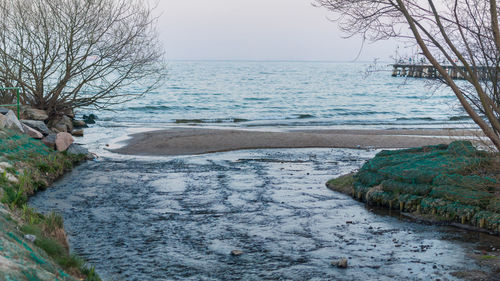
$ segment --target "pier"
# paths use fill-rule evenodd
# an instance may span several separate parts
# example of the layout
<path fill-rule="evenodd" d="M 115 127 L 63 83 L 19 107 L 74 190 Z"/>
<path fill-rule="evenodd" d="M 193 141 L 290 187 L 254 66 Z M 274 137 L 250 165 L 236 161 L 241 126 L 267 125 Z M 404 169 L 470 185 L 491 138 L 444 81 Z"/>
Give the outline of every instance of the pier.
<path fill-rule="evenodd" d="M 435 67 L 431 65 L 405 64 L 393 64 L 393 68 L 392 77 L 402 77 L 421 78 L 434 79 L 442 77 Z M 465 79 L 461 74 L 459 70 L 467 71 L 464 66 L 458 66 L 444 65 L 443 67 L 447 72 L 453 79 L 461 80 Z M 490 71 L 495 71 L 491 68 L 485 67 L 476 67 L 477 72 L 480 79 L 490 80 Z M 498 70 L 497 73 L 498 76 Z"/>

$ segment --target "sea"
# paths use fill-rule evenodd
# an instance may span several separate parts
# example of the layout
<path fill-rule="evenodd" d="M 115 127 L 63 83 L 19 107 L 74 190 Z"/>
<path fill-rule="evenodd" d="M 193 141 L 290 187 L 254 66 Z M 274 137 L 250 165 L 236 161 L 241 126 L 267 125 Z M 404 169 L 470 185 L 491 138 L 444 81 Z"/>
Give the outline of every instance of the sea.
<path fill-rule="evenodd" d="M 461 128 L 472 125 L 469 119 L 457 103 L 457 99 L 449 89 L 442 87 L 434 80 L 392 77 L 390 63 L 362 62 L 347 63 L 329 62 L 262 61 L 170 61 L 168 65 L 168 76 L 164 83 L 157 89 L 132 101 L 111 107 L 111 111 L 94 112 L 99 118 L 101 127 L 155 127 L 159 128 L 177 126 L 234 127 L 246 129 L 283 129 L 306 128 L 365 129 L 384 129 Z M 122 90 L 129 94 L 137 94 L 143 92 L 141 88 L 130 87 Z M 85 114 L 93 111 L 80 111 Z"/>

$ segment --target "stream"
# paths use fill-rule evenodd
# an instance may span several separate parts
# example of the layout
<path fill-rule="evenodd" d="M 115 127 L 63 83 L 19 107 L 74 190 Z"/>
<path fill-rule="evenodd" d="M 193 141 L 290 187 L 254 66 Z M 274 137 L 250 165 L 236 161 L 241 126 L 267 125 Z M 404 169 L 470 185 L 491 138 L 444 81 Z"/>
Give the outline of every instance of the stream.
<path fill-rule="evenodd" d="M 403 280 L 455 280 L 451 273 L 455 271 L 481 269 L 467 254 L 480 249 L 500 249 L 500 240 L 487 235 L 462 231 L 454 228 L 419 224 L 386 212 L 373 210 L 347 196 L 328 190 L 325 186 L 326 180 L 356 170 L 378 151 L 339 149 L 270 149 L 264 150 L 249 150 L 180 157 L 148 157 L 110 156 L 83 164 L 64 177 L 47 190 L 30 199 L 30 205 L 43 212 L 57 211 L 62 214 L 72 250 L 95 266 L 98 273 L 106 280 Z M 333 267 L 330 262 L 348 257 L 348 269 Z M 239 256 L 230 255 L 234 249 L 244 253 Z"/>

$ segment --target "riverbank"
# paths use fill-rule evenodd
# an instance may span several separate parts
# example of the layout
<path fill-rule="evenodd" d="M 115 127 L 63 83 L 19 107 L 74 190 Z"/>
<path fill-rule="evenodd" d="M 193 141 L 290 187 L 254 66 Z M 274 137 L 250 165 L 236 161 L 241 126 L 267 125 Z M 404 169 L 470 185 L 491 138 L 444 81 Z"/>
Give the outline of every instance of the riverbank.
<path fill-rule="evenodd" d="M 316 130 L 306 130 L 282 132 L 273 132 L 242 130 L 223 129 L 178 128 L 140 133 L 131 135 L 125 146 L 111 151 L 128 155 L 146 155 L 153 156 L 158 155 L 162 156 L 169 155 L 187 155 L 229 151 L 245 149 L 276 148 L 371 148 L 377 149 L 382 148 L 406 148 L 447 143 L 457 139 L 465 137 L 472 138 L 476 135 L 476 131 L 452 130 Z"/>
<path fill-rule="evenodd" d="M 93 269 L 88 267 L 85 262 L 70 252 L 62 217 L 54 212 L 44 215 L 26 205 L 28 198 L 38 191 L 48 188 L 52 183 L 87 158 L 85 154 L 73 154 L 69 152 L 57 152 L 49 148 L 40 141 L 31 138 L 26 135 L 2 130 L 0 134 L 0 168 L 2 173 L 0 177 L 1 186 L 0 193 L 1 200 L 0 209 L 0 279 L 5 280 L 83 280 L 99 280 Z"/>

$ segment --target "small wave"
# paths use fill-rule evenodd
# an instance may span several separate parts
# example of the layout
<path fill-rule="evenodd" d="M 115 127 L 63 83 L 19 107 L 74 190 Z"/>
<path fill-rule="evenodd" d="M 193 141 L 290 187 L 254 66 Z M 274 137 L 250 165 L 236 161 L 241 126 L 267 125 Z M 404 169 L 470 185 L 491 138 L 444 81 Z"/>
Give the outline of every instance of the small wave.
<path fill-rule="evenodd" d="M 308 119 L 315 118 L 315 116 L 310 114 L 295 114 L 295 117 L 296 115 L 298 119 Z"/>
<path fill-rule="evenodd" d="M 403 118 L 398 118 L 395 120 L 400 121 L 434 121 L 436 120 L 430 117 L 417 117 L 411 118 L 401 117 Z"/>
<path fill-rule="evenodd" d="M 226 119 L 176 119 L 175 122 L 177 124 L 199 124 L 218 123 L 239 123 L 246 122 L 250 121 L 248 119 L 238 118 L 228 118 Z"/>
<path fill-rule="evenodd" d="M 468 120 L 472 119 L 468 116 L 453 116 L 448 119 L 451 121 L 456 121 Z"/>
<path fill-rule="evenodd" d="M 263 98 L 251 97 L 247 97 L 249 98 L 244 98 L 244 100 L 249 101 L 267 101 L 271 98 Z"/>
<path fill-rule="evenodd" d="M 139 107 L 131 107 L 127 108 L 127 110 L 136 111 L 156 110 L 168 110 L 172 108 L 168 106 L 141 106 Z"/>
<path fill-rule="evenodd" d="M 381 114 L 385 114 L 388 112 L 384 112 L 366 111 L 348 111 L 344 112 L 338 113 L 338 115 L 343 116 L 355 116 L 370 115 Z"/>

